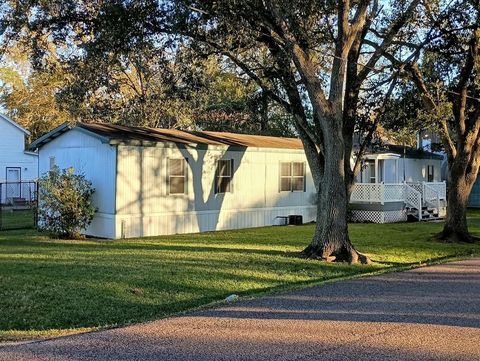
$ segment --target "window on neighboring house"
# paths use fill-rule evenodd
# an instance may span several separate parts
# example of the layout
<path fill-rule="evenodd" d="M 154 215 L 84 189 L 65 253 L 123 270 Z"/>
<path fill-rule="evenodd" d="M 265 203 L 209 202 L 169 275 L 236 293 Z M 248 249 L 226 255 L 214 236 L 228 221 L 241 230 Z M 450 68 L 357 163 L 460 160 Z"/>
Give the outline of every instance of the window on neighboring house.
<path fill-rule="evenodd" d="M 376 183 L 376 172 L 375 161 L 373 160 L 369 161 L 367 161 L 367 166 L 369 177 L 369 182 L 372 183 Z"/>
<path fill-rule="evenodd" d="M 305 191 L 305 162 L 281 162 L 280 165 L 280 191 Z"/>
<path fill-rule="evenodd" d="M 225 193 L 233 191 L 232 183 L 233 175 L 233 159 L 226 160 L 218 160 L 217 165 L 216 172 L 215 193 Z"/>
<path fill-rule="evenodd" d="M 54 169 L 56 165 L 55 157 L 53 156 L 52 155 L 49 159 L 49 168 L 50 170 L 54 170 Z"/>
<path fill-rule="evenodd" d="M 172 159 L 168 158 L 168 186 L 169 194 L 186 194 L 187 184 L 187 174 L 186 159 L 180 158 L 182 159 Z"/>
<path fill-rule="evenodd" d="M 381 160 L 378 160 L 378 181 L 381 182 L 379 183 L 384 182 L 384 175 L 385 161 L 383 159 L 379 159 Z"/>
<path fill-rule="evenodd" d="M 428 165 L 427 168 L 427 181 L 429 182 L 433 182 L 434 180 L 434 166 L 432 165 Z"/>

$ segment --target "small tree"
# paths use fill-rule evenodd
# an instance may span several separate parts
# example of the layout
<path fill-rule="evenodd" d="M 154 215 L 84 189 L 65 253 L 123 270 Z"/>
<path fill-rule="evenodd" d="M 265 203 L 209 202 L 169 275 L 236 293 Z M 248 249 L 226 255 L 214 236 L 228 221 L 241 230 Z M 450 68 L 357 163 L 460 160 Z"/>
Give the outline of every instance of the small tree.
<path fill-rule="evenodd" d="M 86 228 L 92 222 L 96 209 L 92 204 L 92 197 L 95 190 L 92 186 L 91 182 L 85 179 L 84 175 L 74 173 L 74 169 L 72 168 L 61 170 L 56 167 L 43 175 L 39 181 L 39 195 L 38 218 L 39 229 L 46 231 L 57 237 L 63 237 L 71 239 L 80 238 L 82 230 Z"/>

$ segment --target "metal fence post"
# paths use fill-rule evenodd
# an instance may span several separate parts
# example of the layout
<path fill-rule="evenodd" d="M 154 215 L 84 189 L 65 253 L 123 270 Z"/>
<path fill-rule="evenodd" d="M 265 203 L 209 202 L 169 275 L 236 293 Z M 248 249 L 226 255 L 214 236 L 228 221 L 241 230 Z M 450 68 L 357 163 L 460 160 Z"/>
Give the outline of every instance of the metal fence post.
<path fill-rule="evenodd" d="M 34 182 L 34 225 L 34 229 L 37 229 L 38 231 L 38 215 L 39 197 L 39 184 L 37 180 L 36 182 Z"/>
<path fill-rule="evenodd" d="M 2 190 L 3 188 L 3 183 L 0 183 L 0 230 L 4 229 L 3 228 L 3 223 L 2 225 L 3 217 L 3 198 Z"/>

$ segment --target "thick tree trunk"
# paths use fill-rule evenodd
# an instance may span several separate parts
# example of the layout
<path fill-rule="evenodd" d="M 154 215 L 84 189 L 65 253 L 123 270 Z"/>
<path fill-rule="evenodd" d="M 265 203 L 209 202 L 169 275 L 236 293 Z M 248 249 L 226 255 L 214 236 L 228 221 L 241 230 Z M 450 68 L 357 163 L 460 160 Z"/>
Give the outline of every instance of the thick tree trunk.
<path fill-rule="evenodd" d="M 457 158 L 449 168 L 449 186 L 447 214 L 443 230 L 437 237 L 441 239 L 450 242 L 466 242 L 471 243 L 479 239 L 469 234 L 466 215 L 468 199 L 476 177 L 471 174 L 467 174 L 467 165 L 459 164 L 459 160 Z"/>
<path fill-rule="evenodd" d="M 370 263 L 370 260 L 365 256 L 358 253 L 353 246 L 349 238 L 347 219 L 348 198 L 347 187 L 344 168 L 344 147 L 340 136 L 335 143 L 334 141 L 327 151 L 329 155 L 325 157 L 324 171 L 321 182 L 317 190 L 317 217 L 315 233 L 310 244 L 303 252 L 306 257 L 322 259 L 326 261 L 347 261 L 351 263 Z"/>

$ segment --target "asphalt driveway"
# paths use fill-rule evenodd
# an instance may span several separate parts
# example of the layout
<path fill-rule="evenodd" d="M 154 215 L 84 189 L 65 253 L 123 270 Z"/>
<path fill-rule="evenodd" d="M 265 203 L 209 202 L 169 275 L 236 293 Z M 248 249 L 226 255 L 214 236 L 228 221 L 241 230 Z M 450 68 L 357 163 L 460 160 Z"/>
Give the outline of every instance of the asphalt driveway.
<path fill-rule="evenodd" d="M 418 269 L 411 271 L 330 284 L 239 303 L 129 327 L 26 344 L 0 347 L 0 360 L 10 361 L 21 360 L 166 360 L 170 361 L 181 360 L 203 361 L 212 360 L 357 360 L 480 360 L 480 258 Z"/>

